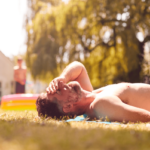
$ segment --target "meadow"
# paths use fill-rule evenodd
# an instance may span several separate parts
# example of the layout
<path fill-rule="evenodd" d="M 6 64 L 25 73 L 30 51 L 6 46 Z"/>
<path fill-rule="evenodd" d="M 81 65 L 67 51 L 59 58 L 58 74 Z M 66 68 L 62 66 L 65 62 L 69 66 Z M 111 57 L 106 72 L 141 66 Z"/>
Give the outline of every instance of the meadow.
<path fill-rule="evenodd" d="M 146 150 L 150 149 L 150 123 L 140 123 L 132 124 L 134 123 L 121 124 L 115 125 L 117 124 L 111 124 L 109 125 L 105 124 L 82 122 L 70 122 L 68 123 L 64 121 L 60 121 L 52 119 L 39 119 L 36 111 L 5 111 L 0 108 L 0 150 L 85 150 L 83 149 L 92 150 L 101 150 L 99 149 L 106 150 Z"/>

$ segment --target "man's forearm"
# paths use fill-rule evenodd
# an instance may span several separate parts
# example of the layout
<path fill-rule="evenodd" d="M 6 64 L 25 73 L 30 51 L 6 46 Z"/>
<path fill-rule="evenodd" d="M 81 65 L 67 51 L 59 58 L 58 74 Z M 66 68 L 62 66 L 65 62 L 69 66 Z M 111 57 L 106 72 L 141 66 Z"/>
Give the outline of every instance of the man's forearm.
<path fill-rule="evenodd" d="M 14 75 L 14 81 L 19 82 L 21 81 L 16 77 Z"/>
<path fill-rule="evenodd" d="M 66 67 L 61 74 L 60 77 L 64 77 L 65 79 L 65 81 L 66 83 L 70 81 L 73 81 L 77 79 L 81 73 L 84 67 L 82 64 L 76 61 L 73 62 Z"/>
<path fill-rule="evenodd" d="M 68 65 L 64 70 L 60 76 L 61 77 L 65 78 L 65 83 L 68 83 L 70 81 L 78 81 L 76 82 L 80 83 L 81 87 L 85 90 L 93 92 L 91 91 L 93 91 L 93 87 L 92 86 L 88 75 L 86 69 L 82 63 L 75 61 L 74 62 Z"/>

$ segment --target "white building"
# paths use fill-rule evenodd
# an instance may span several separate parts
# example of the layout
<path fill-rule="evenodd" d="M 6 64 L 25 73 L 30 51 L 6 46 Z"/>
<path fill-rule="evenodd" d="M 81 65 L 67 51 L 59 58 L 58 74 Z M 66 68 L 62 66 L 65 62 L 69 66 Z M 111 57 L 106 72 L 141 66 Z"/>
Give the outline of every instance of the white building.
<path fill-rule="evenodd" d="M 1 101 L 1 97 L 5 95 L 12 94 L 14 93 L 14 73 L 13 66 L 14 68 L 14 63 L 0 51 L 0 99 Z"/>

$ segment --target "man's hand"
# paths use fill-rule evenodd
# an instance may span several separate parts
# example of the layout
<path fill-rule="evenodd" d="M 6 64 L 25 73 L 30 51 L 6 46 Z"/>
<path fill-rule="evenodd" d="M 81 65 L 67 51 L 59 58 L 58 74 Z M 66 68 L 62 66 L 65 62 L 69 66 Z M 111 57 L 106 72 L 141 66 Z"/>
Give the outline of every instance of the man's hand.
<path fill-rule="evenodd" d="M 26 81 L 24 80 L 22 80 L 21 79 L 20 84 L 25 85 Z"/>
<path fill-rule="evenodd" d="M 46 89 L 47 94 L 54 94 L 58 89 L 58 84 L 61 80 L 63 83 L 66 83 L 65 78 L 61 76 L 62 77 L 58 77 L 52 80 L 49 85 Z"/>

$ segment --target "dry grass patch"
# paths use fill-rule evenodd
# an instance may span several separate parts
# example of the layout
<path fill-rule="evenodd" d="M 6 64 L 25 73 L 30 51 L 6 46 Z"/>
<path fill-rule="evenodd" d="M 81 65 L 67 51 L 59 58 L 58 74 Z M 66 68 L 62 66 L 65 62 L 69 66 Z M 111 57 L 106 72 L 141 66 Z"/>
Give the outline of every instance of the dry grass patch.
<path fill-rule="evenodd" d="M 0 109 L 0 150 L 52 150 L 82 150 L 86 149 L 91 150 L 97 150 L 101 149 L 108 150 L 127 150 L 125 149 L 132 150 L 145 150 L 149 149 L 150 145 L 149 138 L 150 140 L 150 124 L 147 123 L 131 124 L 132 123 L 115 125 L 113 124 L 109 125 L 96 123 L 80 122 L 70 122 L 68 123 L 64 121 L 61 122 L 53 119 L 46 120 L 38 119 L 36 111 L 4 111 Z"/>

